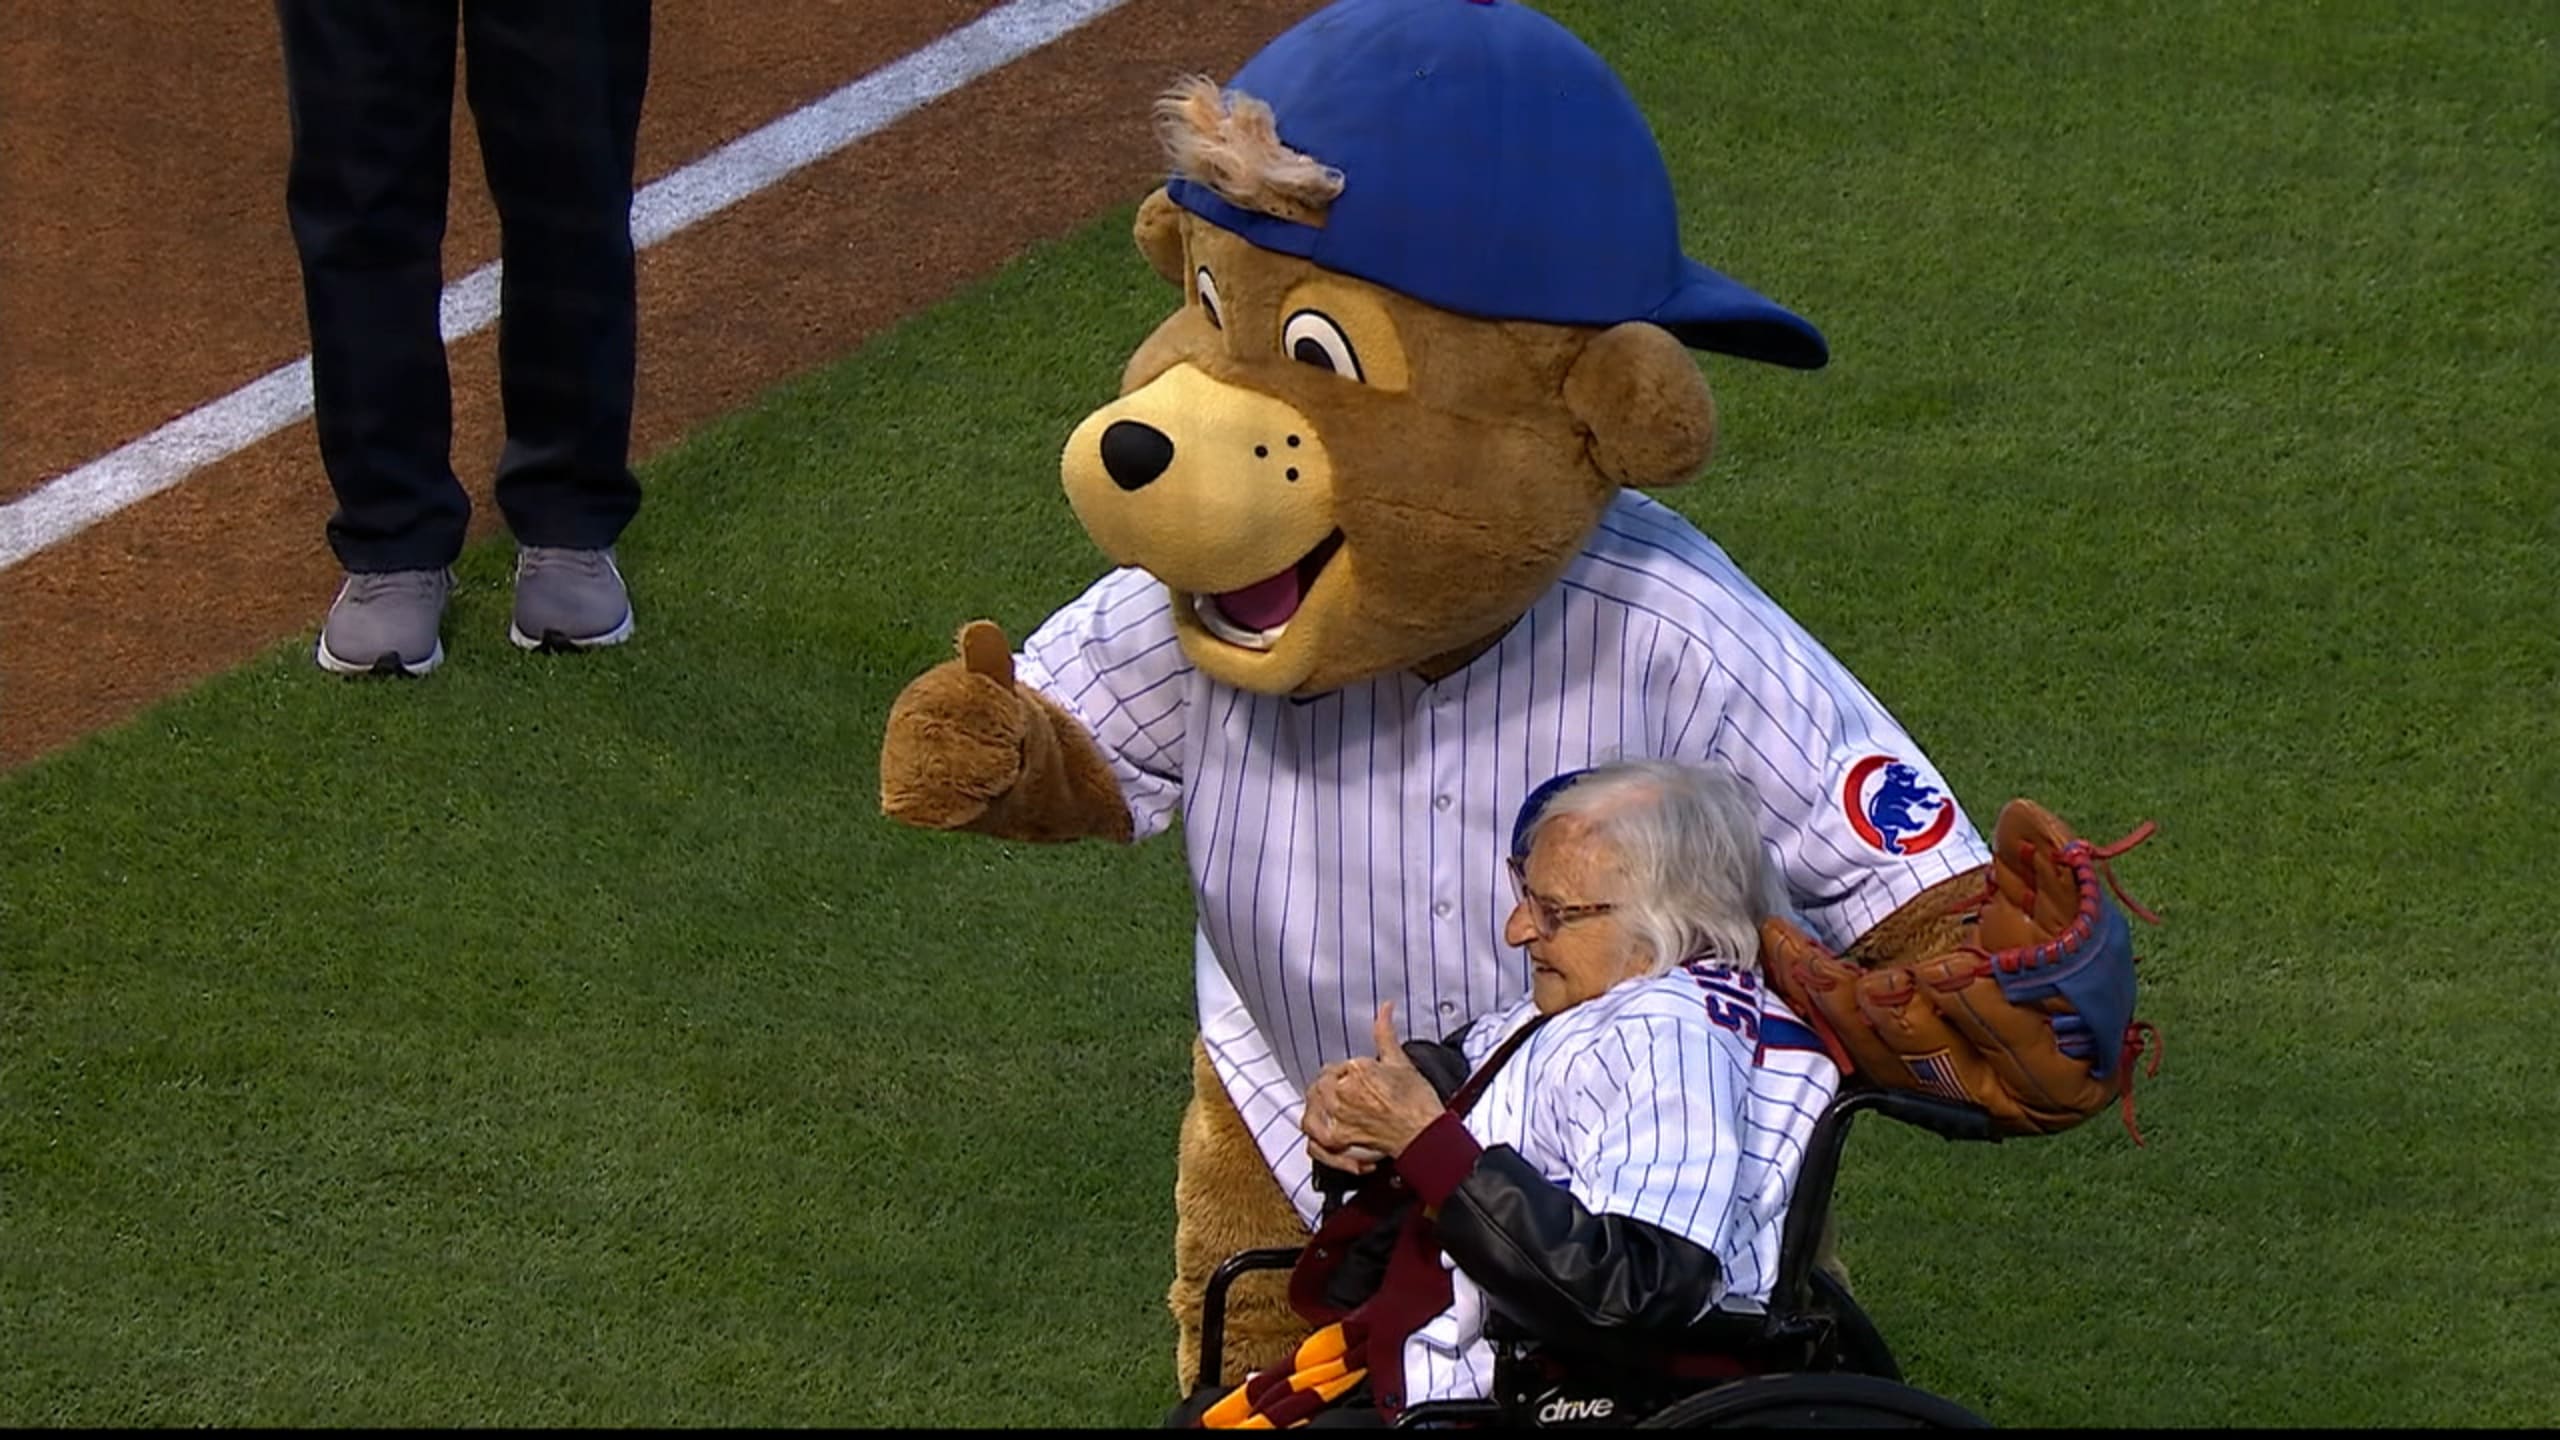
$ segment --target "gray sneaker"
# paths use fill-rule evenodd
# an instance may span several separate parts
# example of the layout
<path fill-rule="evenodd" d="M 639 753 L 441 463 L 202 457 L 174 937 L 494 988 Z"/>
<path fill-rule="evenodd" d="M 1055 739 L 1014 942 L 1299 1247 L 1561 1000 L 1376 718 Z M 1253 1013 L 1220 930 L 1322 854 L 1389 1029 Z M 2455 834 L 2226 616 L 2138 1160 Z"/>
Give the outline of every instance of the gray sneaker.
<path fill-rule="evenodd" d="M 349 574 L 327 616 L 316 647 L 316 659 L 321 668 L 340 675 L 372 674 L 422 676 L 437 668 L 443 657 L 439 626 L 454 580 L 449 568 Z"/>
<path fill-rule="evenodd" d="M 520 648 L 581 650 L 621 643 L 634 634 L 634 618 L 626 587 L 610 550 L 528 546 L 519 549 L 510 637 Z"/>

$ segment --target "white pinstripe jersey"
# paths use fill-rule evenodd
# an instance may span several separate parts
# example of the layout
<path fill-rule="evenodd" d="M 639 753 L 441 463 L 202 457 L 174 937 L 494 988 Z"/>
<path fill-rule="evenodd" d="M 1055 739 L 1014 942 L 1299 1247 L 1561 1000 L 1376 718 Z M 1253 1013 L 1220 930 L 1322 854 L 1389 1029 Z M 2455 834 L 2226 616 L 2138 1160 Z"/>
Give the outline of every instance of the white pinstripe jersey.
<path fill-rule="evenodd" d="M 1510 1145 L 1546 1179 L 1565 1188 L 1593 1213 L 1633 1217 L 1677 1234 L 1713 1253 L 1723 1273 L 1705 1308 L 1762 1309 L 1775 1281 L 1784 1217 L 1814 1124 L 1835 1090 L 1840 1076 L 1812 1033 L 1750 974 L 1699 963 L 1615 989 L 1559 1013 L 1495 1073 L 1464 1121 L 1483 1146 Z M 1452 1305 L 1409 1337 L 1404 1348 L 1405 1401 L 1483 1397 L 1491 1392 L 1493 1353 L 1483 1336 L 1488 1300 L 1472 1280 L 1452 1267 Z M 1462 1047 L 1472 1068 L 1537 1012 L 1526 999 L 1467 1033 Z"/>
<path fill-rule="evenodd" d="M 1017 658 L 1017 676 L 1081 720 L 1106 754 L 1142 838 L 1181 818 L 1200 920 L 1194 948 L 1201 1032 L 1220 1077 L 1282 1185 L 1311 1224 L 1318 1210 L 1298 1123 L 1304 1086 L 1325 1063 L 1371 1052 L 1371 1017 L 1390 998 L 1407 1035 L 1442 1036 L 1527 994 L 1528 962 L 1501 934 L 1513 900 L 1503 862 L 1514 817 L 1529 790 L 1555 774 L 1617 756 L 1717 760 L 1753 782 L 1773 857 L 1809 929 L 1836 949 L 1921 890 L 1986 859 L 1979 834 L 1898 723 L 1844 667 L 1675 510 L 1623 490 L 1563 576 L 1488 652 L 1435 684 L 1399 671 L 1306 699 L 1242 692 L 1197 672 L 1177 646 L 1165 587 L 1142 570 L 1115 570 L 1040 625 Z"/>

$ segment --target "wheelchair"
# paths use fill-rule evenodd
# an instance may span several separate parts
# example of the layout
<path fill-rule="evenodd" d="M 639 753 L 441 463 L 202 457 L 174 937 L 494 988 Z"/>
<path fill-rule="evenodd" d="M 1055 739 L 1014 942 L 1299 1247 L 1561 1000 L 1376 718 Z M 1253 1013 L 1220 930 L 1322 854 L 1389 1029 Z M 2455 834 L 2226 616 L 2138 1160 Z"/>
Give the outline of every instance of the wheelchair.
<path fill-rule="evenodd" d="M 1870 1109 L 1952 1140 L 1995 1141 L 2001 1138 L 1984 1109 L 1914 1093 L 1863 1088 L 1836 1095 L 1815 1123 L 1782 1234 L 1778 1275 L 1763 1314 L 1718 1311 L 1677 1332 L 1647 1337 L 1611 1337 L 1606 1347 L 1574 1347 L 1504 1328 L 1498 1312 L 1486 1331 L 1496 1355 L 1490 1398 L 1419 1403 L 1400 1412 L 1396 1428 L 1636 1428 L 1799 1427 L 1988 1428 L 1990 1422 L 1961 1406 L 1906 1384 L 1889 1344 L 1834 1276 L 1814 1265 L 1851 1120 Z M 1296 1266 L 1299 1247 L 1244 1250 L 1225 1260 L 1207 1281 L 1203 1304 L 1200 1391 L 1215 1389 L 1223 1370 L 1225 1295 L 1242 1274 Z"/>

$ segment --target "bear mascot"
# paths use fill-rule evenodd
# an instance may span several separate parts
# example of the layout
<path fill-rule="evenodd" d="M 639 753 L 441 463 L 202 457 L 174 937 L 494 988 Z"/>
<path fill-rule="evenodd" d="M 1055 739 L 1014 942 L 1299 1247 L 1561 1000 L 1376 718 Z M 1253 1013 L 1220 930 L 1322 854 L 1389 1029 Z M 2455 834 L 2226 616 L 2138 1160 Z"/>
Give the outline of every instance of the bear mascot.
<path fill-rule="evenodd" d="M 1193 77 L 1156 103 L 1171 176 L 1136 212 L 1136 248 L 1180 302 L 1126 360 L 1118 394 L 1067 437 L 1061 476 L 1076 519 L 1114 568 L 1015 645 L 983 619 L 960 627 L 956 656 L 910 680 L 887 717 L 880 765 L 883 812 L 904 824 L 1026 841 L 1139 840 L 1180 825 L 1197 904 L 1194 1088 L 1178 1132 L 1173 1308 L 1181 1383 L 1198 1375 L 1203 1284 L 1233 1251 L 1303 1243 L 1321 1207 L 1298 1122 L 1303 1088 L 1324 1065 L 1371 1052 L 1373 1016 L 1390 1000 L 1406 1038 L 1438 1038 L 1528 992 L 1529 963 L 1505 942 L 1509 826 L 1541 781 L 1616 756 L 1715 760 L 1747 778 L 1797 913 L 1772 923 L 1771 971 L 1847 1066 L 1872 1079 L 1998 1099 L 2012 1130 L 2054 1130 L 2105 1107 L 2122 1086 L 2130 972 L 2025 987 L 2009 972 L 1977 981 L 2021 1017 L 1990 1025 L 1943 1019 L 1910 967 L 1937 962 L 1971 982 L 1981 903 L 1997 889 L 1990 847 L 1914 740 L 1858 680 L 1691 522 L 1647 493 L 1686 482 L 1710 459 L 1718 413 L 1693 351 L 1810 370 L 1827 362 L 1826 341 L 1798 315 L 1684 254 L 1669 175 L 1644 117 L 1608 65 L 1559 23 L 1513 0 L 1339 0 L 1272 40 L 1225 86 Z M 2062 936 L 2092 862 L 2088 846 L 2023 799 L 2003 810 L 1997 840 L 2018 832 L 2013 885 L 2061 895 L 2039 937 Z M 1277 1286 L 1237 1285 L 1226 1310 L 1223 1379 L 1284 1360 L 1309 1330 Z"/>

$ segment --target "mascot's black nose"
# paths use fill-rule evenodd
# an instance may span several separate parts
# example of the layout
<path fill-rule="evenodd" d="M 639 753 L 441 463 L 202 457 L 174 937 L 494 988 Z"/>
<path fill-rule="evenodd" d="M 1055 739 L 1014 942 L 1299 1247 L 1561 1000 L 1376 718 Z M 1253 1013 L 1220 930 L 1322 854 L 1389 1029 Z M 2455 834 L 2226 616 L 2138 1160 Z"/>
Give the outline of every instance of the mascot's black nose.
<path fill-rule="evenodd" d="M 1120 420 L 1107 427 L 1100 440 L 1100 452 L 1106 470 L 1119 487 L 1128 491 L 1140 489 L 1162 475 L 1172 462 L 1175 448 L 1170 438 L 1152 427 L 1136 421 Z"/>

